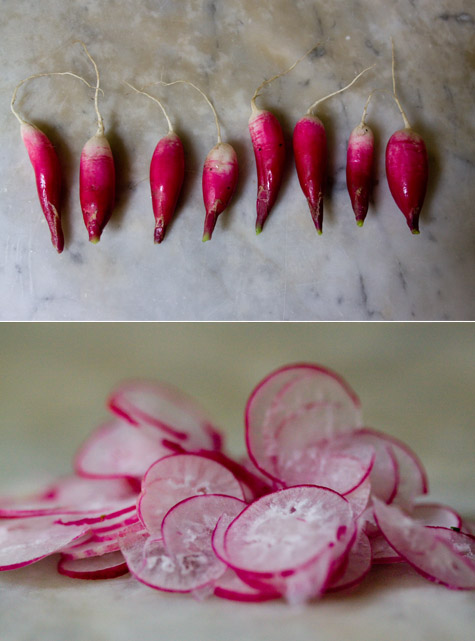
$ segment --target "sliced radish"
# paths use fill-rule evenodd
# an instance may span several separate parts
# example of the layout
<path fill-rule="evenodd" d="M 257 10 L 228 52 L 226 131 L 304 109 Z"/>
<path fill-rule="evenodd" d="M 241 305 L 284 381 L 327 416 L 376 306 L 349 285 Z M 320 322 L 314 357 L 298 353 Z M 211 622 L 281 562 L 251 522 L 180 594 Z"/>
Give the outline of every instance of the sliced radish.
<path fill-rule="evenodd" d="M 161 536 L 161 527 L 163 519 L 168 510 L 180 501 L 191 496 L 209 494 L 222 494 L 243 499 L 243 492 L 240 484 L 231 472 L 221 464 L 202 456 L 191 454 L 176 454 L 164 458 L 153 464 L 143 478 L 142 489 L 138 504 L 139 517 L 149 532 L 156 537 Z"/>
<path fill-rule="evenodd" d="M 384 564 L 405 562 L 404 560 L 391 546 L 382 534 L 371 537 L 370 541 L 372 553 L 372 559 L 374 564 Z"/>
<path fill-rule="evenodd" d="M 34 495 L 29 497 L 10 499 L 7 507 L 0 508 L 0 517 L 9 518 L 32 516 L 78 514 L 99 515 L 130 508 L 134 505 L 137 496 L 129 481 L 122 479 L 88 479 L 75 476 L 59 478 L 55 483 L 47 486 Z"/>
<path fill-rule="evenodd" d="M 231 568 L 227 568 L 223 575 L 214 581 L 214 595 L 220 598 L 243 602 L 263 602 L 280 598 L 280 594 L 274 591 L 266 590 L 261 590 L 253 588 L 243 581 L 238 576 Z"/>
<path fill-rule="evenodd" d="M 70 559 L 84 559 L 103 555 L 119 551 L 121 539 L 134 533 L 143 531 L 143 527 L 141 523 L 137 522 L 120 529 L 116 532 L 115 536 L 106 538 L 101 537 L 97 538 L 92 532 L 86 540 L 63 548 L 62 553 Z"/>
<path fill-rule="evenodd" d="M 411 516 L 422 525 L 431 526 L 438 526 L 448 528 L 455 528 L 462 529 L 462 520 L 461 516 L 448 506 L 436 503 L 421 503 L 414 506 L 411 512 Z"/>
<path fill-rule="evenodd" d="M 345 497 L 350 504 L 355 519 L 358 519 L 364 512 L 367 508 L 372 489 L 370 479 L 366 478 L 359 486 L 349 493 L 345 494 Z"/>
<path fill-rule="evenodd" d="M 110 409 L 133 425 L 138 426 L 145 424 L 156 428 L 171 441 L 175 441 L 179 443 L 189 451 L 198 448 L 221 449 L 222 443 L 222 436 L 203 409 L 193 399 L 182 392 L 170 386 L 150 381 L 136 381 L 125 381 L 114 390 L 109 398 L 108 403 Z"/>
<path fill-rule="evenodd" d="M 283 426 L 293 424 L 293 442 L 291 448 L 291 452 L 302 452 L 309 443 L 313 445 L 320 440 L 360 426 L 361 420 L 359 399 L 351 389 L 339 376 L 319 366 L 308 364 L 300 364 L 285 367 L 275 371 L 262 380 L 254 390 L 248 400 L 245 413 L 246 443 L 250 458 L 263 473 L 278 481 L 274 469 L 274 458 L 277 453 L 276 436 Z"/>
<path fill-rule="evenodd" d="M 355 529 L 351 507 L 344 497 L 327 488 L 308 485 L 294 487 L 278 491 L 259 499 L 247 507 L 230 525 L 225 533 L 224 548 L 227 560 L 233 568 L 250 573 L 290 575 L 319 557 L 327 548 L 345 549 L 354 536 Z"/>
<path fill-rule="evenodd" d="M 370 542 L 364 531 L 360 531 L 355 542 L 351 547 L 348 554 L 348 561 L 345 569 L 342 575 L 336 580 L 331 582 L 328 589 L 329 592 L 348 589 L 357 585 L 364 579 L 371 569 L 372 555 L 372 550 Z"/>
<path fill-rule="evenodd" d="M 7 570 L 19 568 L 35 562 L 62 549 L 87 534 L 89 530 L 87 526 L 73 526 L 69 527 L 56 523 L 54 517 L 50 516 L 33 518 L 21 518 L 0 520 L 0 570 Z"/>
<path fill-rule="evenodd" d="M 117 551 L 100 556 L 84 559 L 72 559 L 64 555 L 61 556 L 57 568 L 59 573 L 72 578 L 92 580 L 112 579 L 123 575 L 129 572 L 127 565 L 121 552 Z"/>
<path fill-rule="evenodd" d="M 397 553 L 414 567 L 416 571 L 422 574 L 425 578 L 453 589 L 475 589 L 475 562 L 473 537 L 450 529 L 428 527 L 421 525 L 396 506 L 389 506 L 374 498 L 374 509 L 376 520 L 384 536 Z"/>
<path fill-rule="evenodd" d="M 170 449 L 164 446 L 157 432 L 148 435 L 144 430 L 138 430 L 125 421 L 118 419 L 114 419 L 98 427 L 88 438 L 79 450 L 75 458 L 74 467 L 78 474 L 85 477 L 99 478 L 142 477 L 150 465 L 157 460 L 170 454 Z"/>

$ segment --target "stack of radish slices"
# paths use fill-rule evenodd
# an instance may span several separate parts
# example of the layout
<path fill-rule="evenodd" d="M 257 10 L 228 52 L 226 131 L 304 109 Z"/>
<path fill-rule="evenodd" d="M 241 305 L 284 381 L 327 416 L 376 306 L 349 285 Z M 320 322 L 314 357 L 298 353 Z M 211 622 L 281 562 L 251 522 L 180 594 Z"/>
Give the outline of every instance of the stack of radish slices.
<path fill-rule="evenodd" d="M 26 498 L 3 497 L 0 501 L 0 569 L 7 570 L 25 566 L 59 552 L 58 571 L 70 577 L 86 579 L 110 579 L 129 572 L 146 585 L 161 591 L 189 593 L 200 599 L 210 595 L 242 601 L 261 601 L 282 598 L 296 605 L 361 583 L 375 563 L 408 563 L 425 578 L 453 589 L 475 589 L 475 539 L 470 528 L 451 507 L 419 500 L 428 490 L 426 474 L 419 459 L 404 442 L 362 425 L 359 398 L 338 375 L 312 363 L 285 366 L 266 377 L 252 392 L 245 410 L 246 443 L 249 457 L 237 461 L 223 451 L 223 439 L 213 422 L 195 401 L 167 385 L 141 381 L 124 382 L 114 390 L 107 403 L 114 416 L 94 431 L 75 456 L 75 475 L 61 479 Z"/>

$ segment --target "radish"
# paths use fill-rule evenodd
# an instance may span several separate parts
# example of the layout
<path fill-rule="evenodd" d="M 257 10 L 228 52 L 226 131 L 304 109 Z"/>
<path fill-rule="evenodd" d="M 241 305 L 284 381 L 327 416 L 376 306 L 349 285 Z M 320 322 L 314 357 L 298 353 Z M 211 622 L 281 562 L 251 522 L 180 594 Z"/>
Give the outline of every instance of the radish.
<path fill-rule="evenodd" d="M 173 129 L 169 116 L 160 100 L 146 92 L 138 89 L 126 82 L 129 87 L 135 91 L 148 97 L 159 105 L 168 123 L 168 133 L 160 139 L 155 148 L 150 165 L 150 181 L 152 204 L 155 219 L 154 240 L 156 244 L 161 243 L 165 235 L 165 231 L 173 216 L 181 190 L 184 178 L 185 165 L 184 158 L 184 151 L 182 141 Z"/>
<path fill-rule="evenodd" d="M 93 580 L 102 579 L 112 579 L 126 574 L 129 570 L 121 552 L 115 551 L 100 556 L 83 559 L 72 559 L 63 554 L 58 563 L 57 569 L 59 573 L 72 578 Z"/>
<path fill-rule="evenodd" d="M 98 126 L 96 134 L 86 142 L 81 153 L 80 164 L 80 199 L 83 216 L 90 240 L 94 244 L 98 243 L 104 228 L 111 216 L 115 199 L 115 171 L 114 162 L 110 145 L 104 134 L 104 127 L 103 120 L 98 108 L 98 95 L 100 88 L 100 78 L 97 66 L 84 44 L 80 42 L 93 65 L 96 73 L 95 104 Z"/>
<path fill-rule="evenodd" d="M 42 209 L 49 227 L 52 243 L 58 253 L 62 253 L 64 246 L 64 238 L 61 223 L 61 172 L 59 160 L 53 145 L 46 135 L 34 125 L 20 117 L 14 107 L 18 90 L 25 83 L 36 78 L 57 75 L 69 75 L 79 79 L 86 84 L 92 86 L 83 78 L 71 72 L 52 72 L 35 74 L 24 79 L 15 87 L 11 102 L 11 110 L 20 123 L 22 139 L 25 145 L 36 176 L 37 191 Z"/>
<path fill-rule="evenodd" d="M 412 234 L 419 234 L 419 217 L 424 201 L 428 179 L 428 160 L 426 146 L 421 136 L 412 129 L 396 93 L 394 50 L 394 43 L 392 43 L 392 63 L 393 95 L 404 122 L 405 128 L 395 132 L 389 140 L 386 149 L 386 173 L 389 187 L 394 200 L 404 215 Z"/>
<path fill-rule="evenodd" d="M 256 90 L 251 100 L 251 115 L 249 119 L 249 129 L 256 163 L 258 182 L 258 188 L 256 206 L 257 211 L 256 228 L 256 234 L 260 234 L 267 218 L 276 200 L 281 184 L 285 160 L 285 144 L 282 128 L 277 118 L 269 111 L 258 108 L 255 102 L 262 88 L 276 79 L 290 72 L 293 68 L 319 45 L 317 44 L 308 51 L 286 70 L 264 81 Z"/>
<path fill-rule="evenodd" d="M 199 87 L 186 80 L 178 80 L 170 82 L 158 81 L 165 86 L 184 83 L 192 87 L 200 93 L 212 110 L 217 130 L 217 143 L 210 151 L 205 159 L 202 176 L 202 190 L 206 214 L 204 223 L 203 242 L 210 240 L 215 227 L 218 216 L 226 209 L 230 202 L 236 188 L 238 177 L 238 162 L 236 152 L 230 144 L 222 142 L 219 122 L 216 110 L 209 98 Z"/>
<path fill-rule="evenodd" d="M 307 199 L 311 215 L 318 234 L 322 234 L 323 214 L 323 201 L 325 188 L 327 164 L 327 145 L 325 128 L 321 120 L 311 112 L 322 102 L 348 89 L 365 73 L 373 67 L 368 67 L 361 72 L 346 86 L 318 100 L 311 105 L 304 116 L 296 123 L 293 134 L 293 147 L 296 167 L 300 185 Z"/>
<path fill-rule="evenodd" d="M 357 225 L 362 227 L 368 210 L 371 191 L 374 150 L 374 134 L 370 127 L 366 124 L 365 119 L 367 110 L 372 94 L 370 94 L 365 105 L 360 123 L 355 127 L 351 133 L 348 141 L 346 174 L 347 186 Z"/>

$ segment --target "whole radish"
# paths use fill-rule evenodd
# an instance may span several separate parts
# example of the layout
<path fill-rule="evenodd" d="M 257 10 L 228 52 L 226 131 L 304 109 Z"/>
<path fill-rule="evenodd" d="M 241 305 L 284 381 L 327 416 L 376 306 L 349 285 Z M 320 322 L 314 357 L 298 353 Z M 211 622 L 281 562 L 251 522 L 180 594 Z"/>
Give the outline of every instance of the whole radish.
<path fill-rule="evenodd" d="M 323 101 L 346 90 L 354 84 L 363 73 L 367 72 L 370 67 L 361 72 L 345 87 L 318 100 L 309 107 L 305 115 L 296 123 L 293 134 L 293 145 L 295 162 L 300 185 L 309 205 L 310 212 L 318 234 L 322 234 L 323 214 L 323 203 L 325 188 L 327 164 L 327 145 L 325 128 L 322 122 L 312 111 Z"/>
<path fill-rule="evenodd" d="M 227 208 L 236 188 L 238 177 L 238 162 L 236 152 L 230 144 L 222 142 L 219 122 L 216 110 L 206 94 L 197 86 L 187 80 L 177 80 L 170 82 L 161 81 L 158 83 L 167 86 L 183 83 L 192 87 L 200 93 L 213 111 L 217 132 L 217 143 L 208 154 L 204 163 L 202 177 L 202 184 L 203 198 L 206 212 L 204 225 L 203 242 L 210 240 L 215 227 L 218 216 Z"/>
<path fill-rule="evenodd" d="M 125 83 L 135 91 L 148 97 L 159 105 L 167 121 L 169 129 L 168 133 L 160 139 L 155 148 L 150 165 L 150 181 L 152 204 L 155 220 L 154 241 L 157 245 L 162 242 L 168 225 L 174 214 L 183 183 L 185 166 L 183 145 L 180 138 L 174 131 L 166 110 L 160 100 L 144 91 L 139 90 L 128 83 Z"/>
<path fill-rule="evenodd" d="M 365 105 L 361 121 L 353 130 L 350 135 L 348 143 L 346 173 L 347 187 L 355 216 L 357 225 L 362 227 L 368 210 L 372 183 L 372 176 L 374 153 L 374 134 L 370 127 L 366 124 L 365 119 L 367 108 L 372 94 L 371 93 Z"/>
<path fill-rule="evenodd" d="M 282 128 L 277 118 L 269 111 L 258 108 L 255 102 L 261 89 L 266 85 L 290 71 L 305 57 L 319 45 L 309 50 L 290 67 L 284 71 L 263 82 L 256 90 L 251 100 L 251 115 L 249 119 L 249 130 L 255 157 L 258 181 L 258 188 L 256 206 L 257 213 L 256 224 L 256 234 L 261 233 L 265 222 L 276 200 L 281 185 L 285 161 L 285 144 Z"/>
<path fill-rule="evenodd" d="M 93 244 L 99 242 L 103 230 L 111 216 L 115 200 L 115 167 L 110 145 L 104 133 L 103 120 L 98 108 L 98 96 L 100 81 L 97 65 L 90 55 L 85 45 L 81 43 L 93 65 L 96 73 L 95 108 L 98 121 L 98 128 L 96 134 L 86 142 L 81 153 L 80 164 L 80 199 L 83 216 L 90 240 Z"/>
<path fill-rule="evenodd" d="M 50 231 L 52 243 L 58 253 L 62 253 L 64 246 L 64 238 L 61 223 L 61 172 L 59 160 L 53 145 L 46 135 L 34 125 L 20 117 L 14 107 L 18 89 L 29 80 L 36 78 L 57 75 L 69 75 L 79 79 L 90 86 L 83 78 L 70 72 L 52 72 L 32 75 L 20 82 L 15 88 L 11 102 L 11 110 L 20 123 L 22 137 L 35 173 L 37 190 L 41 206 Z"/>
<path fill-rule="evenodd" d="M 386 149 L 386 173 L 389 187 L 394 200 L 404 215 L 412 234 L 419 234 L 419 217 L 423 204 L 426 192 L 428 179 L 428 159 L 426 147 L 423 138 L 411 128 L 405 113 L 396 94 L 396 88 L 394 66 L 394 43 L 392 49 L 392 62 L 393 94 L 404 122 L 404 129 L 398 130 L 390 137 Z"/>

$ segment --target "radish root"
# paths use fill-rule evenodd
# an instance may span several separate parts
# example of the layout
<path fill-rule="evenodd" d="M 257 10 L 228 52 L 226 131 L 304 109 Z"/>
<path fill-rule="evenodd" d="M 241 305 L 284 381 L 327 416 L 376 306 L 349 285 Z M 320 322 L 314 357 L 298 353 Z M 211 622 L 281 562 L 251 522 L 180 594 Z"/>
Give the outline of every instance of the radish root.
<path fill-rule="evenodd" d="M 104 128 L 103 119 L 100 113 L 98 106 L 98 94 L 100 90 L 100 76 L 99 71 L 97 65 L 95 61 L 90 54 L 84 42 L 80 40 L 75 41 L 80 44 L 83 48 L 87 56 L 93 65 L 95 71 L 96 77 L 95 95 L 94 100 L 95 110 L 97 118 L 98 123 L 98 127 L 96 135 L 104 135 Z"/>
<path fill-rule="evenodd" d="M 189 85 L 199 92 L 206 101 L 212 110 L 214 117 L 217 130 L 217 140 L 218 144 L 222 143 L 221 131 L 218 116 L 216 110 L 214 106 L 206 94 L 198 87 L 189 81 L 185 80 L 177 80 L 170 82 L 166 82 L 161 80 L 154 83 L 150 83 L 153 85 L 158 84 L 165 86 L 169 86 L 177 84 L 185 84 Z M 151 86 L 150 84 L 146 86 Z"/>
<path fill-rule="evenodd" d="M 306 115 L 312 115 L 312 111 L 320 104 L 324 101 L 347 90 L 364 74 L 368 71 L 372 69 L 376 65 L 371 65 L 362 71 L 348 84 L 344 87 L 338 90 L 331 93 L 324 97 L 319 99 L 312 104 L 307 110 Z"/>
<path fill-rule="evenodd" d="M 400 102 L 396 92 L 395 68 L 395 59 L 394 42 L 391 37 L 392 53 L 392 69 L 393 91 L 393 95 L 397 105 L 399 109 L 404 122 L 405 128 L 412 129 L 409 122 Z"/>
<path fill-rule="evenodd" d="M 252 114 L 259 110 L 258 109 L 255 102 L 261 91 L 264 87 L 272 82 L 293 70 L 296 66 L 300 62 L 313 51 L 323 43 L 317 43 L 292 64 L 290 67 L 268 79 L 264 80 L 255 91 L 253 96 L 251 99 L 251 104 Z"/>
<path fill-rule="evenodd" d="M 18 83 L 14 90 L 11 101 L 11 110 L 20 123 L 21 124 L 33 124 L 28 121 L 22 118 L 15 109 L 14 106 L 16 100 L 18 89 L 27 82 L 33 79 L 41 77 L 55 76 L 59 76 L 68 75 L 76 78 L 80 80 L 84 83 L 90 88 L 94 88 L 91 84 L 87 82 L 84 78 L 74 73 L 67 71 L 63 72 L 49 72 L 34 74 L 29 76 Z"/>
<path fill-rule="evenodd" d="M 170 118 L 169 117 L 164 106 L 160 100 L 154 96 L 142 90 L 138 89 L 126 81 L 124 82 L 127 86 L 133 90 L 138 93 L 146 96 L 158 104 L 162 111 L 165 118 L 166 118 L 169 130 L 168 133 L 174 133 Z"/>

